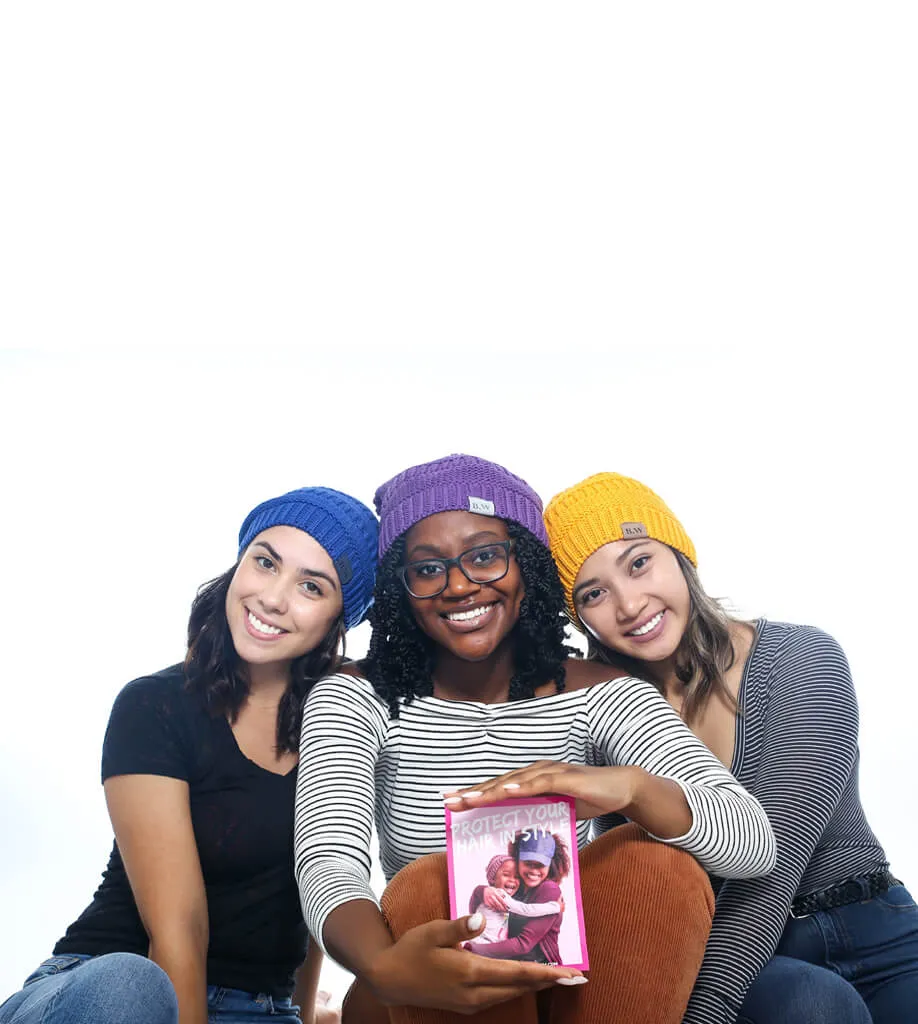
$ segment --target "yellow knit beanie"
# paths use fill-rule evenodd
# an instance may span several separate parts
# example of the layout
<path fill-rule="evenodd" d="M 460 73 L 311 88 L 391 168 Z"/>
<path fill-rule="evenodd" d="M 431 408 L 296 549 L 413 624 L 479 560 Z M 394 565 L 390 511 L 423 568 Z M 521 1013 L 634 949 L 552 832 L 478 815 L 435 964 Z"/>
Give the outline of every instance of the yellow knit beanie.
<path fill-rule="evenodd" d="M 624 539 L 648 537 L 666 544 L 684 554 L 696 566 L 696 549 L 681 524 L 658 495 L 639 481 L 614 473 L 595 474 L 555 496 L 546 507 L 544 515 L 551 551 L 558 568 L 565 595 L 568 612 L 575 625 L 580 625 L 572 600 L 574 581 L 584 562 L 598 549 L 608 543 Z"/>

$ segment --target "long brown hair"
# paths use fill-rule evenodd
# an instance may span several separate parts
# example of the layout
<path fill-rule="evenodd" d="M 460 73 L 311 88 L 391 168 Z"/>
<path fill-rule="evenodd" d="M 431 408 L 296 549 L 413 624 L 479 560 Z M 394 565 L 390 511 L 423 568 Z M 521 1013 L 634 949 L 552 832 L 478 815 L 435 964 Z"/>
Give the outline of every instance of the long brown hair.
<path fill-rule="evenodd" d="M 724 683 L 724 677 L 736 661 L 736 653 L 730 632 L 730 625 L 734 621 L 719 601 L 709 596 L 703 588 L 695 566 L 680 552 L 671 548 L 687 584 L 690 600 L 690 610 L 687 624 L 675 656 L 676 674 L 687 688 L 681 714 L 685 722 L 690 726 L 713 696 L 719 697 L 737 713 L 742 713 L 737 702 Z M 623 655 L 603 644 L 588 632 L 587 659 L 620 667 L 632 675 L 650 682 L 662 693 L 663 686 L 648 673 L 646 663 Z"/>
<path fill-rule="evenodd" d="M 233 567 L 220 576 L 201 586 L 193 603 L 188 626 L 188 648 L 184 664 L 187 687 L 202 696 L 211 714 L 227 716 L 231 722 L 235 721 L 249 693 L 244 666 L 235 650 L 225 612 L 226 595 L 237 567 Z M 290 668 L 290 683 L 278 706 L 276 741 L 278 753 L 298 752 L 304 700 L 317 679 L 334 671 L 344 658 L 345 634 L 343 612 L 334 620 L 325 636 L 315 648 L 293 661 Z"/>

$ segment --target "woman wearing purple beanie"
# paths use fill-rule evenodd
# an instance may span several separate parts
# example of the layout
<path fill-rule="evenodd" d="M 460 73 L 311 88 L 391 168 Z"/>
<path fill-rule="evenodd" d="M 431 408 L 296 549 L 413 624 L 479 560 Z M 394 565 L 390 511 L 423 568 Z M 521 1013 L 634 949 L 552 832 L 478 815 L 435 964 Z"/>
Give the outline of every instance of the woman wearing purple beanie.
<path fill-rule="evenodd" d="M 768 873 L 775 857 L 772 832 L 761 808 L 691 733 L 653 687 L 602 665 L 567 658 L 563 592 L 547 546 L 540 499 L 525 482 L 496 464 L 459 454 L 404 471 L 379 488 L 380 562 L 371 614 L 373 630 L 367 661 L 317 683 L 304 710 L 295 835 L 296 874 L 307 924 L 315 940 L 358 977 L 344 1008 L 344 1023 L 378 1021 L 446 1024 L 470 1013 L 487 1022 L 535 1023 L 540 1006 L 556 1022 L 679 1024 L 698 969 L 712 918 L 713 899 L 703 868 L 729 878 Z M 476 938 L 485 923 L 474 915 L 449 922 L 445 859 L 444 798 L 455 810 L 487 804 L 509 795 L 556 793 L 576 798 L 583 898 L 591 964 L 589 982 L 572 968 L 487 958 L 457 947 Z M 380 906 L 369 884 L 373 821 L 388 885 Z M 587 846 L 591 817 L 619 812 L 633 821 Z"/>
<path fill-rule="evenodd" d="M 103 745 L 102 777 L 116 841 L 104 877 L 89 906 L 56 944 L 52 954 L 0 1008 L 0 1024 L 252 1024 L 264 1018 L 280 1024 L 330 1024 L 338 1014 L 314 1005 L 322 953 L 307 940 L 293 875 L 293 807 L 303 700 L 316 679 L 336 667 L 345 631 L 363 620 L 372 596 L 378 528 L 371 510 L 350 496 L 328 488 L 310 486 L 259 503 L 241 524 L 236 564 L 201 588 L 191 608 L 185 661 L 127 684 L 115 700 Z"/>

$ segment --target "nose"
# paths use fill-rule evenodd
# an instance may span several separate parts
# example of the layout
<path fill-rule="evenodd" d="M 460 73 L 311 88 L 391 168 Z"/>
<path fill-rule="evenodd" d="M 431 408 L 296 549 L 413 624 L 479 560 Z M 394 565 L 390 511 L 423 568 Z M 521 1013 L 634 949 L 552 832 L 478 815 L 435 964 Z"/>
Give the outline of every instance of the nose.
<path fill-rule="evenodd" d="M 271 612 L 282 615 L 287 609 L 287 595 L 286 584 L 282 576 L 278 574 L 267 579 L 258 595 L 261 604 L 266 612 Z"/>
<path fill-rule="evenodd" d="M 455 564 L 448 567 L 447 574 L 447 584 L 444 593 L 451 596 L 463 597 L 468 593 L 480 590 L 481 585 L 470 580 L 465 575 L 461 570 L 458 565 Z"/>
<path fill-rule="evenodd" d="M 624 623 L 639 617 L 646 605 L 647 599 L 641 588 L 632 581 L 618 584 L 616 598 L 616 609 L 618 621 Z"/>

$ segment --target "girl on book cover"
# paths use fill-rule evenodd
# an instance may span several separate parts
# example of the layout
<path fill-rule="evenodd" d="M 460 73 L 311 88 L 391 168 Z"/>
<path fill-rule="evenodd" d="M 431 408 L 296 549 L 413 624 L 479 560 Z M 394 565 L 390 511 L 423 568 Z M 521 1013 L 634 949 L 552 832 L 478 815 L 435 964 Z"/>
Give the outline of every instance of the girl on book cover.
<path fill-rule="evenodd" d="M 510 911 L 507 936 L 501 941 L 482 941 L 483 935 L 464 945 L 467 950 L 491 957 L 523 960 L 552 964 L 561 962 L 558 940 L 562 920 L 560 883 L 570 872 L 570 855 L 563 838 L 556 834 L 539 833 L 520 830 L 509 846 L 510 862 L 519 881 L 518 900 L 503 900 Z M 487 917 L 487 910 L 501 902 L 499 894 L 482 893 L 481 903 L 476 909 Z M 554 912 L 542 908 L 554 907 Z"/>
<path fill-rule="evenodd" d="M 469 900 L 469 913 L 481 913 L 485 921 L 484 929 L 473 943 L 465 943 L 463 948 L 470 949 L 477 943 L 498 944 L 508 939 L 510 922 L 514 917 L 535 918 L 561 915 L 561 898 L 544 902 L 529 902 L 526 897 L 527 891 L 524 887 L 522 891 L 516 856 L 509 854 L 498 854 L 490 859 L 485 872 L 487 884 L 476 886 Z M 487 955 L 502 956 L 500 952 Z"/>

